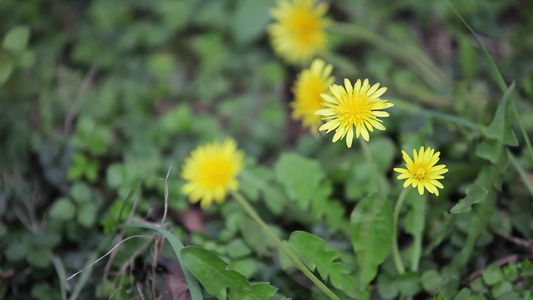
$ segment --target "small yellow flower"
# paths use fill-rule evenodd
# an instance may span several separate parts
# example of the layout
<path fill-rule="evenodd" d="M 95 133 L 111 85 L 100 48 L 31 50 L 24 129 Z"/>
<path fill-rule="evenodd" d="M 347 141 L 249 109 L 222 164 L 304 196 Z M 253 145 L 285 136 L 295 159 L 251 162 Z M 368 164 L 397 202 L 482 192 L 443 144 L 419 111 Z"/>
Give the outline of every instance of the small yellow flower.
<path fill-rule="evenodd" d="M 385 93 L 387 89 L 385 87 L 379 88 L 379 82 L 371 86 L 366 78 L 362 84 L 360 79 L 353 86 L 349 80 L 345 78 L 345 87 L 335 84 L 329 87 L 333 95 L 322 94 L 321 97 L 327 101 L 322 104 L 327 108 L 317 110 L 315 114 L 322 116 L 322 120 L 328 121 L 318 129 L 321 131 L 327 130 L 326 134 L 335 129 L 335 134 L 332 141 L 335 142 L 346 137 L 346 145 L 351 148 L 354 136 L 354 126 L 355 128 L 355 136 L 357 139 L 361 135 L 365 141 L 369 141 L 369 135 L 368 131 L 373 132 L 373 129 L 383 130 L 387 129 L 382 125 L 382 121 L 377 117 L 388 117 L 389 113 L 381 110 L 394 106 L 393 104 L 379 97 Z"/>
<path fill-rule="evenodd" d="M 274 49 L 277 54 L 283 57 L 290 63 L 304 63 L 310 60 L 317 54 L 325 50 L 327 37 L 324 30 L 328 23 L 324 16 L 328 8 L 327 3 L 320 3 L 315 5 L 314 0 L 277 0 L 277 7 L 271 10 L 271 14 L 276 22 L 268 27 L 267 30 L 271 37 L 272 44 Z"/>
<path fill-rule="evenodd" d="M 399 168 L 394 168 L 394 171 L 401 173 L 397 178 L 398 180 L 407 179 L 403 185 L 404 188 L 410 185 L 415 188 L 417 188 L 420 195 L 424 194 L 424 187 L 429 192 L 438 196 L 439 192 L 437 188 L 443 189 L 443 185 L 437 180 L 444 178 L 443 174 L 449 171 L 444 164 L 439 165 L 435 165 L 439 160 L 440 151 L 435 153 L 435 149 L 421 147 L 418 153 L 413 148 L 413 161 L 411 158 L 406 152 L 402 150 L 403 157 L 407 169 Z"/>
<path fill-rule="evenodd" d="M 181 175 L 187 182 L 182 188 L 182 192 L 187 195 L 191 203 L 201 202 L 201 207 L 205 209 L 209 207 L 214 200 L 219 204 L 223 203 L 228 192 L 238 189 L 239 184 L 236 178 L 242 167 L 243 153 L 237 149 L 235 141 L 231 139 L 226 139 L 223 143 L 215 142 L 202 146 L 197 147 L 185 161 Z"/>
<path fill-rule="evenodd" d="M 333 68 L 331 64 L 327 65 L 322 59 L 315 59 L 312 63 L 310 68 L 304 70 L 299 74 L 293 90 L 296 99 L 290 104 L 293 109 L 292 117 L 296 120 L 302 120 L 304 127 L 309 127 L 313 133 L 317 132 L 318 127 L 322 122 L 320 117 L 314 114 L 316 110 L 323 108 L 321 94 L 327 92 L 329 86 L 334 82 L 334 77 L 330 76 Z"/>

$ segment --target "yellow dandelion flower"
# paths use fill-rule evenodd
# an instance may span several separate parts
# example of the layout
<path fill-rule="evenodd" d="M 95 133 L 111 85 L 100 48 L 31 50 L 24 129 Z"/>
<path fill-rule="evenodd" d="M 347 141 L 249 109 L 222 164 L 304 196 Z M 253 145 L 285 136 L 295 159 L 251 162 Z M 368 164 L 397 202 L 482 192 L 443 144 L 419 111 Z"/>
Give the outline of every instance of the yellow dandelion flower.
<path fill-rule="evenodd" d="M 415 188 L 418 188 L 419 195 L 423 195 L 425 188 L 429 192 L 438 196 L 439 192 L 437 188 L 443 189 L 443 185 L 437 180 L 445 178 L 441 175 L 449 171 L 444 164 L 435 165 L 439 160 L 440 151 L 435 153 L 435 149 L 421 147 L 418 153 L 413 148 L 413 159 L 404 151 L 402 150 L 403 158 L 406 164 L 405 165 L 407 169 L 401 168 L 394 168 L 394 171 L 401 173 L 397 178 L 398 180 L 407 179 L 403 185 L 404 188 L 410 185 Z"/>
<path fill-rule="evenodd" d="M 283 57 L 290 63 L 303 63 L 309 61 L 317 54 L 323 52 L 326 48 L 326 43 L 327 37 L 325 31 L 328 21 L 324 16 L 328 8 L 327 3 L 320 3 L 315 5 L 314 0 L 278 0 L 277 7 L 271 10 L 271 14 L 276 22 L 268 27 L 267 30 L 270 35 L 272 44 L 274 49 L 277 54 Z"/>
<path fill-rule="evenodd" d="M 185 161 L 181 175 L 187 182 L 182 188 L 182 192 L 187 195 L 191 203 L 195 203 L 200 201 L 202 208 L 208 208 L 214 200 L 220 204 L 224 202 L 226 196 L 229 191 L 237 190 L 239 185 L 236 178 L 243 166 L 242 162 L 244 155 L 241 151 L 237 150 L 235 141 L 231 139 L 226 139 L 223 143 L 215 142 L 202 146 L 196 148 Z"/>
<path fill-rule="evenodd" d="M 354 126 L 355 128 L 355 138 L 362 136 L 364 140 L 369 141 L 369 135 L 368 131 L 373 132 L 373 129 L 383 130 L 387 129 L 382 125 L 382 121 L 377 117 L 388 117 L 389 113 L 381 110 L 394 106 L 386 100 L 379 98 L 388 90 L 385 87 L 379 88 L 379 82 L 371 86 L 366 78 L 361 84 L 361 80 L 357 80 L 353 87 L 349 80 L 345 78 L 345 87 L 338 85 L 334 85 L 330 86 L 330 90 L 333 96 L 322 94 L 321 96 L 325 101 L 322 106 L 328 107 L 316 111 L 315 114 L 322 116 L 322 120 L 328 121 L 318 129 L 327 133 L 335 129 L 335 134 L 332 141 L 335 142 L 346 137 L 346 145 L 351 148 L 354 136 Z"/>
<path fill-rule="evenodd" d="M 309 127 L 313 133 L 317 132 L 318 127 L 322 122 L 320 117 L 314 114 L 316 110 L 323 108 L 321 94 L 327 92 L 328 88 L 334 81 L 334 77 L 330 76 L 333 68 L 331 64 L 326 65 L 324 61 L 320 59 L 315 59 L 312 63 L 310 68 L 304 70 L 299 74 L 293 90 L 295 98 L 290 104 L 293 109 L 292 117 L 296 120 L 302 120 L 304 127 Z"/>

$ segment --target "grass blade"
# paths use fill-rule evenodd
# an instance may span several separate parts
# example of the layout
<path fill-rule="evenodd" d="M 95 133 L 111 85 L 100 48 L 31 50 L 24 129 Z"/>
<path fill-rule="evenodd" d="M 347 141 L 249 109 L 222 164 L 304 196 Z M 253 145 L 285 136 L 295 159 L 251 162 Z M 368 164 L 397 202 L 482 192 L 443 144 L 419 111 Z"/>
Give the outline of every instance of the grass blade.
<path fill-rule="evenodd" d="M 63 263 L 62 262 L 58 257 L 54 255 L 52 258 L 52 261 L 57 273 L 58 274 L 60 287 L 61 297 L 62 300 L 66 300 L 67 299 L 66 292 L 66 274 Z"/>
<path fill-rule="evenodd" d="M 119 213 L 118 223 L 122 223 L 122 214 L 124 209 L 126 205 L 137 191 L 140 187 L 144 179 L 144 176 L 142 176 L 142 177 L 138 179 L 134 186 L 129 192 L 127 196 L 122 205 L 121 209 Z"/>
<path fill-rule="evenodd" d="M 192 299 L 193 300 L 201 300 L 203 299 L 201 290 L 198 282 L 194 275 L 190 271 L 186 266 L 183 261 L 181 254 L 181 250 L 184 246 L 178 238 L 171 232 L 163 228 L 151 225 L 138 223 L 129 223 L 122 226 L 122 227 L 127 228 L 144 228 L 154 230 L 162 234 L 167 240 L 171 245 L 176 255 L 185 275 L 186 279 Z"/>

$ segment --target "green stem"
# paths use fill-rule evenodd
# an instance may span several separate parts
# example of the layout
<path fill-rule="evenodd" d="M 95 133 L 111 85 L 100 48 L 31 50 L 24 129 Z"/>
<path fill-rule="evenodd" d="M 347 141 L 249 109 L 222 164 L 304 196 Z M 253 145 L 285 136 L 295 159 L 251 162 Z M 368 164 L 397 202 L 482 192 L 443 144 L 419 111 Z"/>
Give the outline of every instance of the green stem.
<path fill-rule="evenodd" d="M 371 44 L 377 47 L 398 59 L 405 61 L 413 65 L 417 69 L 419 70 L 421 77 L 431 85 L 436 88 L 444 82 L 448 82 L 448 76 L 435 65 L 431 61 L 423 52 L 418 51 L 417 55 L 412 55 L 395 43 L 388 40 L 366 28 L 353 24 L 335 22 L 329 27 L 335 32 L 340 34 L 362 39 Z"/>
<path fill-rule="evenodd" d="M 409 188 L 404 188 L 399 197 L 394 209 L 393 216 L 393 230 L 392 251 L 394 260 L 397 270 L 399 274 L 403 274 L 405 272 L 405 268 L 401 259 L 397 240 L 398 232 L 398 228 L 397 228 L 400 211 L 407 194 L 408 194 Z"/>
<path fill-rule="evenodd" d="M 255 210 L 241 194 L 237 192 L 233 192 L 232 195 L 241 205 L 253 220 L 258 223 L 265 233 L 275 242 L 279 249 L 281 251 L 294 263 L 297 268 L 301 271 L 321 290 L 331 299 L 340 300 L 337 296 L 314 275 L 292 252 L 292 251 L 287 248 L 276 235 L 272 232 L 268 226 L 262 219 Z"/>
<path fill-rule="evenodd" d="M 371 166 L 372 173 L 376 188 L 379 193 L 384 193 L 383 189 L 381 187 L 381 183 L 379 178 L 378 171 L 373 159 L 369 148 L 366 141 L 365 142 L 362 138 L 358 138 L 360 142 L 366 157 L 368 161 Z"/>

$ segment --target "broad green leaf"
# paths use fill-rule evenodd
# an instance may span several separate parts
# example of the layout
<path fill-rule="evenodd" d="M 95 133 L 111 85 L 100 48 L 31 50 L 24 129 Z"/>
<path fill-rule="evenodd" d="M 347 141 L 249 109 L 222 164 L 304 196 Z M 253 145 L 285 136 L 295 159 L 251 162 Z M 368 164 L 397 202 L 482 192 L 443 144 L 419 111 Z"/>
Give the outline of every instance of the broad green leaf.
<path fill-rule="evenodd" d="M 147 224 L 133 223 L 123 224 L 123 228 L 144 228 L 154 230 L 162 234 L 170 244 L 181 266 L 187 282 L 191 296 L 191 300 L 201 300 L 203 299 L 201 290 L 198 283 L 197 279 L 191 273 L 190 267 L 185 262 L 185 260 L 182 256 L 182 252 L 185 248 L 179 239 L 171 232 L 163 228 Z"/>
<path fill-rule="evenodd" d="M 420 280 L 417 274 L 413 272 L 407 272 L 402 274 L 395 278 L 394 283 L 398 288 L 403 296 L 407 297 L 411 297 L 415 295 L 420 291 L 421 287 Z"/>
<path fill-rule="evenodd" d="M 231 299 L 242 300 L 268 300 L 276 293 L 278 289 L 265 282 L 256 283 L 251 285 L 250 289 L 231 289 Z"/>
<path fill-rule="evenodd" d="M 237 272 L 231 270 L 227 270 L 227 263 L 210 251 L 199 247 L 191 246 L 181 249 L 181 255 L 184 263 L 194 275 L 202 284 L 207 291 L 215 296 L 219 299 L 227 299 L 227 289 L 243 289 L 250 288 L 250 284 L 246 278 Z"/>
<path fill-rule="evenodd" d="M 490 138 L 496 139 L 501 142 L 507 145 L 514 146 L 518 146 L 518 141 L 514 132 L 511 125 L 511 119 L 509 107 L 509 102 L 510 96 L 514 90 L 515 85 L 513 81 L 513 83 L 505 92 L 498 106 L 496 113 L 492 122 L 488 128 L 485 132 L 485 135 Z"/>
<path fill-rule="evenodd" d="M 71 187 L 70 192 L 70 194 L 73 200 L 74 200 L 79 204 L 87 203 L 95 200 L 92 197 L 92 195 L 90 187 L 86 184 L 82 182 L 77 182 Z"/>
<path fill-rule="evenodd" d="M 485 200 L 488 195 L 488 191 L 484 188 L 476 184 L 472 184 L 467 188 L 466 193 L 466 197 L 462 199 L 449 211 L 453 214 L 457 214 L 466 212 L 471 210 L 472 205 L 480 202 Z"/>
<path fill-rule="evenodd" d="M 9 79 L 10 76 L 13 70 L 13 65 L 11 61 L 3 59 L 4 60 L 0 60 L 0 84 L 2 84 Z"/>
<path fill-rule="evenodd" d="M 237 41 L 242 42 L 249 42 L 264 32 L 264 29 L 270 18 L 268 12 L 272 5 L 271 1 L 239 1 L 233 20 L 233 31 Z"/>
<path fill-rule="evenodd" d="M 257 252 L 261 256 L 269 255 L 270 252 L 268 248 L 274 246 L 273 242 L 270 238 L 266 238 L 261 234 L 257 234 L 263 232 L 262 228 L 253 220 L 245 216 L 240 218 L 239 227 L 243 237 L 247 244 Z"/>
<path fill-rule="evenodd" d="M 326 245 L 325 241 L 321 238 L 315 235 L 301 231 L 294 231 L 290 237 L 290 243 L 292 247 L 303 260 L 306 265 L 312 270 L 317 269 L 322 279 L 325 280 L 329 279 L 334 287 L 344 291 L 347 295 L 354 296 L 355 294 L 355 277 L 347 273 L 342 263 L 338 261 L 340 256 L 336 250 Z"/>
<path fill-rule="evenodd" d="M 286 191 L 289 198 L 296 201 L 302 209 L 308 209 L 311 200 L 315 197 L 320 183 L 325 176 L 324 172 L 317 161 L 307 158 L 295 153 L 283 153 L 275 165 L 276 179 L 282 184 Z"/>
<path fill-rule="evenodd" d="M 491 291 L 493 296 L 497 298 L 498 299 L 502 299 L 509 300 L 513 298 L 512 296 L 508 298 L 502 298 L 502 296 L 507 295 L 507 294 L 512 292 L 513 288 L 513 284 L 510 282 L 506 281 L 502 281 L 493 286 Z"/>
<path fill-rule="evenodd" d="M 13 53 L 17 53 L 25 49 L 29 40 L 30 35 L 30 31 L 28 26 L 17 26 L 8 31 L 3 40 L 2 47 L 7 50 Z"/>
<path fill-rule="evenodd" d="M 470 299 L 471 293 L 471 291 L 467 288 L 462 288 L 459 293 L 455 296 L 454 300 L 466 300 Z"/>
<path fill-rule="evenodd" d="M 433 294 L 437 294 L 442 281 L 442 278 L 440 274 L 435 270 L 431 270 L 422 274 L 421 278 L 420 279 L 423 287 L 428 293 Z"/>
<path fill-rule="evenodd" d="M 359 282 L 360 280 L 360 288 L 364 288 L 377 274 L 377 268 L 384 260 L 389 252 L 393 233 L 393 211 L 390 203 L 385 196 L 378 194 L 371 194 L 358 203 L 351 215 L 351 222 L 352 242 L 353 248 L 356 254 L 356 259 L 360 269 Z"/>
<path fill-rule="evenodd" d="M 98 210 L 97 206 L 93 203 L 88 202 L 90 203 L 85 203 L 80 206 L 77 212 L 77 219 L 78 223 L 87 228 L 89 228 L 93 225 L 96 220 Z"/>
<path fill-rule="evenodd" d="M 504 280 L 502 271 L 501 270 L 499 266 L 495 264 L 492 264 L 483 270 L 482 275 L 483 279 L 487 285 L 494 285 Z"/>
<path fill-rule="evenodd" d="M 518 277 L 518 268 L 516 264 L 515 263 L 511 263 L 509 264 L 504 266 L 503 269 L 503 273 L 505 277 L 508 281 L 515 281 Z"/>
<path fill-rule="evenodd" d="M 398 298 L 399 291 L 398 287 L 395 284 L 393 280 L 390 276 L 385 273 L 381 273 L 378 277 L 377 281 L 377 285 L 379 296 L 385 300 Z"/>
<path fill-rule="evenodd" d="M 73 218 L 75 214 L 76 210 L 76 208 L 72 201 L 66 198 L 61 198 L 57 200 L 56 200 L 52 206 L 50 210 L 50 217 L 57 220 L 69 220 Z"/>

